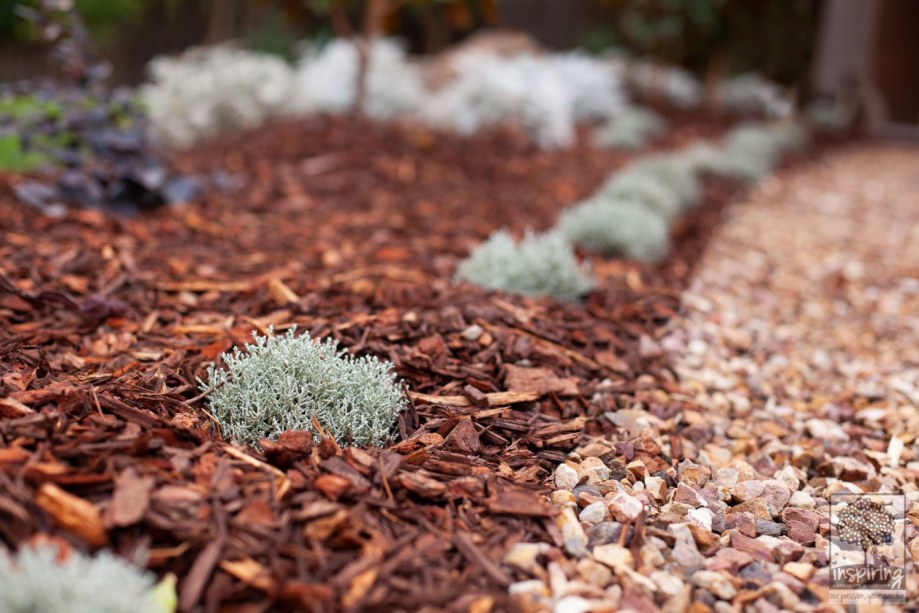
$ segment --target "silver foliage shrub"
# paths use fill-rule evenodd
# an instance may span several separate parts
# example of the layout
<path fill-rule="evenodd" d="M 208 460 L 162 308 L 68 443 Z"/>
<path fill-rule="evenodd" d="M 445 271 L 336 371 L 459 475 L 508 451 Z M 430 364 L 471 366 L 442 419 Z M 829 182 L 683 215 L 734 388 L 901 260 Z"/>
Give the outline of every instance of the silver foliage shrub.
<path fill-rule="evenodd" d="M 700 190 L 697 168 L 682 152 L 644 156 L 611 176 L 597 191 L 593 197 L 564 212 L 559 219 L 559 228 L 568 239 L 581 247 L 607 255 L 617 255 L 636 260 L 650 262 L 658 261 L 666 255 L 669 247 L 669 225 L 684 211 L 698 200 Z"/>
<path fill-rule="evenodd" d="M 382 120 L 406 116 L 434 127 L 469 134 L 498 123 L 521 123 L 535 143 L 547 148 L 565 146 L 574 142 L 576 121 L 603 119 L 613 116 L 624 106 L 625 98 L 620 79 L 608 63 L 576 52 L 505 57 L 479 51 L 466 51 L 455 58 L 456 77 L 438 91 L 427 90 L 418 65 L 410 61 L 404 49 L 392 39 L 379 39 L 370 48 L 364 107 L 368 116 Z M 225 46 L 197 49 L 179 56 L 158 58 L 150 64 L 151 82 L 142 88 L 156 133 L 169 144 L 180 148 L 222 131 L 255 127 L 274 116 L 317 112 L 344 113 L 352 110 L 357 94 L 358 52 L 354 41 L 338 39 L 321 48 L 308 45 L 294 69 L 275 57 Z"/>
<path fill-rule="evenodd" d="M 595 286 L 588 267 L 579 264 L 572 248 L 563 235 L 557 232 L 538 234 L 528 231 L 522 240 L 518 242 L 506 231 L 500 230 L 493 233 L 487 241 L 478 246 L 458 268 L 456 278 L 479 286 L 527 296 L 550 295 L 562 300 L 574 301 L 591 290 Z"/>
<path fill-rule="evenodd" d="M 355 42 L 345 39 L 335 39 L 322 48 L 308 47 L 297 65 L 292 103 L 299 112 L 313 112 L 346 113 L 353 108 L 357 95 L 357 77 L 359 65 L 359 55 Z M 379 119 L 389 119 L 414 110 L 423 105 L 426 94 L 418 68 L 409 62 L 405 51 L 394 39 L 378 39 L 373 42 L 369 50 L 364 110 L 368 116 Z"/>
<path fill-rule="evenodd" d="M 541 146 L 547 148 L 569 145 L 574 139 L 574 118 L 571 98 L 557 74 L 544 70 L 543 62 L 527 54 L 507 59 L 479 52 L 468 52 L 456 59 L 457 77 L 433 95 L 430 104 L 421 110 L 423 118 L 436 127 L 467 135 L 497 124 L 515 122 L 522 124 L 531 138 Z"/>
<path fill-rule="evenodd" d="M 485 127 L 502 123 L 521 123 L 536 144 L 546 148 L 569 146 L 575 139 L 575 122 L 613 116 L 621 110 L 625 100 L 620 83 L 611 66 L 593 58 L 573 53 L 534 55 L 525 54 L 509 57 L 502 57 L 480 51 L 467 51 L 455 59 L 454 68 L 458 76 L 432 95 L 419 110 L 421 117 L 431 125 L 463 134 L 472 134 Z"/>
<path fill-rule="evenodd" d="M 762 112 L 771 117 L 785 117 L 792 111 L 792 103 L 782 88 L 756 73 L 748 73 L 726 79 L 719 84 L 716 100 L 720 107 L 729 111 L 739 113 Z"/>
<path fill-rule="evenodd" d="M 669 187 L 652 174 L 640 172 L 622 172 L 613 175 L 596 193 L 600 196 L 616 200 L 625 200 L 643 204 L 656 212 L 668 221 L 675 219 L 682 211 L 684 207 L 680 194 Z"/>
<path fill-rule="evenodd" d="M 209 397 L 211 412 L 220 424 L 224 436 L 238 442 L 254 444 L 261 438 L 276 438 L 286 430 L 310 430 L 318 438 L 313 419 L 340 444 L 350 443 L 359 446 L 382 446 L 391 439 L 398 414 L 406 407 L 406 399 L 390 363 L 371 356 L 356 357 L 339 347 L 334 339 L 314 340 L 307 334 L 296 336 L 293 327 L 285 335 L 263 336 L 253 333 L 255 342 L 221 355 L 225 369 L 212 364 L 207 369 L 207 381 L 198 380 L 202 391 L 213 389 Z"/>
<path fill-rule="evenodd" d="M 734 128 L 724 137 L 717 155 L 712 155 L 702 167 L 705 171 L 754 183 L 769 174 L 784 153 L 801 147 L 806 139 L 806 134 L 798 124 L 788 122 L 779 124 L 757 123 L 747 123 Z"/>
<path fill-rule="evenodd" d="M 681 150 L 681 157 L 690 168 L 697 174 L 704 174 L 710 172 L 717 165 L 722 153 L 721 149 L 715 144 L 707 141 L 695 143 Z"/>
<path fill-rule="evenodd" d="M 562 213 L 558 225 L 565 236 L 574 243 L 588 250 L 599 252 L 605 255 L 619 255 L 631 259 L 648 262 L 658 261 L 666 255 L 668 248 L 669 231 L 666 219 L 648 206 L 639 202 L 600 196 L 593 199 L 585 201 Z"/>
<path fill-rule="evenodd" d="M 572 242 L 586 249 L 643 261 L 658 261 L 668 252 L 669 225 L 700 198 L 700 177 L 707 173 L 755 181 L 771 170 L 782 154 L 803 145 L 807 135 L 799 124 L 791 122 L 782 123 L 744 124 L 731 130 L 719 144 L 699 143 L 675 152 L 642 157 L 611 176 L 590 198 L 562 213 L 558 225 L 560 231 Z"/>
<path fill-rule="evenodd" d="M 162 613 L 162 608 L 157 606 L 152 592 L 156 578 L 152 573 L 144 572 L 126 561 L 103 550 L 93 558 L 72 551 L 63 561 L 58 561 L 59 549 L 55 546 L 23 547 L 14 557 L 0 548 L 0 612 L 10 613 Z"/>
<path fill-rule="evenodd" d="M 604 148 L 615 149 L 635 150 L 643 147 L 652 139 L 664 133 L 667 126 L 665 121 L 658 115 L 652 111 L 642 108 L 630 107 L 594 130 L 593 135 L 593 141 L 596 146 Z"/>
<path fill-rule="evenodd" d="M 695 108 L 701 104 L 703 96 L 703 88 L 700 82 L 690 73 L 680 68 L 643 60 L 637 60 L 629 63 L 627 77 L 630 87 L 645 97 L 656 98 L 662 98 L 680 108 Z"/>
<path fill-rule="evenodd" d="M 646 156 L 641 158 L 625 167 L 607 183 L 607 188 L 613 187 L 617 181 L 625 181 L 627 177 L 643 177 L 656 182 L 662 187 L 672 193 L 678 200 L 682 208 L 688 207 L 695 203 L 700 197 L 700 187 L 698 177 L 691 164 L 685 159 L 681 153 L 668 153 Z"/>
<path fill-rule="evenodd" d="M 545 59 L 548 66 L 560 79 L 569 93 L 574 117 L 578 120 L 590 120 L 603 119 L 615 116 L 625 108 L 626 97 L 620 77 L 611 64 L 580 52 L 570 51 L 546 54 Z"/>
<path fill-rule="evenodd" d="M 147 106 L 154 134 L 169 145 L 180 148 L 189 146 L 202 139 L 226 131 L 256 127 L 269 118 L 288 113 L 291 109 L 291 97 L 293 93 L 293 71 L 284 61 L 276 57 L 221 45 L 194 49 L 178 56 L 156 58 L 149 65 L 150 82 L 140 89 Z"/>
<path fill-rule="evenodd" d="M 686 70 L 673 66 L 645 60 L 620 60 L 625 66 L 627 81 L 631 90 L 643 97 L 663 99 L 680 108 L 697 108 L 703 103 L 704 87 L 698 79 Z M 718 107 L 733 113 L 746 113 L 761 112 L 771 117 L 787 117 L 794 106 L 786 90 L 756 73 L 747 73 L 722 79 L 717 85 L 714 100 Z"/>

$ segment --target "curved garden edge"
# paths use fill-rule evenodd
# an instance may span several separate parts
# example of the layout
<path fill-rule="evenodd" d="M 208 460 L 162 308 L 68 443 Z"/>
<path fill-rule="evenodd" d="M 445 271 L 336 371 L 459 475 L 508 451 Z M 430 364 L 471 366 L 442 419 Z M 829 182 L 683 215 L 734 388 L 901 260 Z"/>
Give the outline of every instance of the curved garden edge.
<path fill-rule="evenodd" d="M 37 227 L 76 251 L 61 277 L 69 292 L 117 297 L 128 305 L 125 313 L 104 313 L 103 327 L 86 314 L 5 294 L 2 307 L 11 324 L 4 342 L 3 438 L 4 538 L 19 543 L 41 529 L 84 544 L 103 539 L 122 554 L 150 548 L 150 568 L 183 576 L 179 591 L 182 604 L 273 601 L 295 607 L 319 600 L 334 606 L 404 606 L 488 603 L 501 608 L 514 573 L 494 563 L 512 542 L 547 537 L 538 483 L 582 434 L 602 431 L 586 403 L 566 395 L 566 378 L 581 377 L 587 397 L 608 378 L 624 405 L 647 395 L 646 378 L 665 371 L 665 360 L 641 346 L 676 310 L 674 279 L 684 278 L 691 265 L 672 260 L 656 272 L 612 260 L 603 267 L 604 288 L 588 297 L 584 308 L 448 287 L 437 274 L 453 262 L 439 261 L 415 241 L 401 254 L 374 238 L 375 218 L 364 212 L 356 236 L 372 239 L 363 246 L 335 241 L 334 225 L 294 244 L 309 267 L 321 262 L 327 271 L 312 278 L 277 244 L 268 244 L 268 261 L 247 260 L 238 248 L 278 231 L 273 222 L 322 204 L 296 192 L 293 165 L 281 166 L 279 182 L 255 182 L 246 204 L 267 207 L 267 193 L 282 194 L 282 201 L 253 236 L 228 236 L 195 209 L 160 214 L 151 229 L 88 211 L 76 212 L 62 225 L 13 213 L 6 244 L 25 250 L 17 256 L 6 249 L 8 272 L 22 271 L 26 257 L 45 253 L 31 244 L 25 229 Z M 195 395 L 193 373 L 202 363 L 256 327 L 300 319 L 316 334 L 333 334 L 362 350 L 388 356 L 419 392 L 464 397 L 469 406 L 460 408 L 416 401 L 403 424 L 405 440 L 387 451 L 340 450 L 328 443 L 309 448 L 292 437 L 264 456 L 221 445 L 207 434 L 207 419 L 185 402 Z M 530 360 L 512 381 L 529 386 L 537 368 L 549 368 L 555 381 L 536 404 L 491 405 L 491 394 L 502 391 L 520 360 Z M 373 195 L 384 207 L 405 190 L 398 145 L 378 163 Z M 706 188 L 724 200 L 698 208 L 699 223 L 689 216 L 674 252 L 681 258 L 702 241 L 707 217 L 739 191 L 712 184 Z M 436 236 L 423 212 L 436 189 L 423 184 L 416 196 L 422 232 Z M 204 246 L 220 246 L 239 259 L 216 262 L 190 243 L 191 237 Z M 68 492 L 54 508 L 36 495 L 42 482 Z M 334 174 L 316 181 L 317 192 L 339 196 L 343 178 Z M 72 531 L 76 500 L 91 500 L 95 509 Z M 57 261 L 38 255 L 35 278 L 50 279 Z M 443 172 L 457 159 L 450 152 L 424 169 Z M 280 279 L 297 299 L 271 292 L 271 279 Z M 131 514 L 114 503 L 132 491 Z M 553 168 L 553 159 L 537 152 L 536 167 Z M 343 128 L 332 128 L 319 138 L 347 138 Z M 354 252 L 378 263 L 355 268 Z M 187 269 L 167 254 L 189 254 Z M 463 252 L 462 244 L 433 250 Z M 153 477 L 153 488 L 138 488 Z"/>

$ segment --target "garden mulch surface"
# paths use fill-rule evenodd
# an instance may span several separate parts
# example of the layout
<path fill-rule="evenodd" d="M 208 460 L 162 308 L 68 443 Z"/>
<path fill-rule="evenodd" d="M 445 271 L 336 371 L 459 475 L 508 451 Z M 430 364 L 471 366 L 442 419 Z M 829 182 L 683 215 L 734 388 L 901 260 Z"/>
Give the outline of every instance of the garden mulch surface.
<path fill-rule="evenodd" d="M 506 587 L 527 575 L 499 562 L 509 546 L 522 541 L 560 541 L 552 507 L 545 502 L 545 479 L 574 446 L 614 426 L 595 416 L 640 402 L 662 420 L 680 410 L 682 401 L 657 395 L 661 387 L 676 390 L 664 353 L 651 338 L 677 311 L 678 297 L 724 204 L 742 189 L 727 183 L 707 183 L 705 204 L 682 222 L 671 261 L 655 268 L 599 259 L 593 263 L 602 285 L 580 305 L 492 293 L 450 282 L 458 260 L 498 227 L 546 229 L 561 207 L 587 195 L 628 156 L 579 146 L 567 151 L 541 152 L 510 131 L 457 140 L 407 126 L 385 126 L 348 119 L 314 119 L 208 143 L 176 161 L 189 172 L 223 168 L 246 179 L 237 191 L 209 194 L 204 202 L 126 219 L 84 209 L 53 220 L 17 203 L 7 188 L 19 178 L 4 177 L 0 202 L 0 539 L 14 547 L 40 534 L 51 534 L 81 549 L 107 546 L 128 557 L 147 554 L 149 569 L 177 575 L 182 610 L 450 609 L 476 612 L 510 608 Z M 398 439 L 388 450 L 352 449 L 292 432 L 258 450 L 233 447 L 221 439 L 196 382 L 208 362 L 257 331 L 293 326 L 393 361 L 413 403 L 400 422 Z M 678 118 L 662 149 L 721 133 L 727 122 L 687 116 Z M 657 443 L 637 435 L 619 451 L 667 466 Z M 589 402 L 602 389 L 602 403 Z"/>

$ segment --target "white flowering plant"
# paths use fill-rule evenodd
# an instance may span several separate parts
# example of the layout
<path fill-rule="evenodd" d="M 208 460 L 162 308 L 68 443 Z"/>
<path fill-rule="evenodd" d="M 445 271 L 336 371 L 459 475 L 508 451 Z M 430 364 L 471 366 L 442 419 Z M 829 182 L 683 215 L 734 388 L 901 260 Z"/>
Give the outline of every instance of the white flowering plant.
<path fill-rule="evenodd" d="M 290 104 L 300 113 L 317 112 L 340 114 L 353 110 L 357 96 L 357 77 L 359 70 L 359 53 L 355 42 L 347 39 L 335 39 L 323 47 L 308 45 L 296 67 L 294 90 Z M 365 88 L 364 111 L 369 117 L 385 120 L 416 111 L 424 105 L 426 92 L 418 68 L 409 62 L 406 51 L 394 39 L 376 39 L 369 45 Z"/>
<path fill-rule="evenodd" d="M 176 57 L 158 57 L 149 64 L 150 81 L 140 89 L 147 107 L 154 135 L 169 145 L 180 148 L 189 146 L 200 140 L 226 131 L 253 128 L 270 118 L 291 112 L 294 80 L 293 70 L 281 58 L 222 45 L 195 49 Z"/>
<path fill-rule="evenodd" d="M 591 120 L 614 116 L 623 108 L 625 99 L 620 82 L 611 66 L 592 58 L 573 53 L 535 55 L 525 54 L 509 57 L 502 57 L 478 51 L 467 51 L 455 59 L 456 77 L 444 87 L 431 95 L 429 103 L 421 109 L 421 116 L 431 125 L 463 134 L 472 134 L 485 127 L 502 123 L 521 123 L 536 144 L 544 148 L 563 147 L 573 143 L 575 136 L 575 123 L 580 120 Z"/>

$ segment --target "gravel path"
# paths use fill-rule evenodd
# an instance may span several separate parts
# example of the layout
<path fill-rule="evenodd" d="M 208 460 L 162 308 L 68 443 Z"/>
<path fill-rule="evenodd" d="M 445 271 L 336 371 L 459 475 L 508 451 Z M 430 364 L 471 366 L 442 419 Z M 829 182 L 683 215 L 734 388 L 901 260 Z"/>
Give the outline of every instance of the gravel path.
<path fill-rule="evenodd" d="M 838 153 L 824 160 L 764 181 L 745 202 L 734 207 L 714 238 L 683 301 L 684 311 L 659 341 L 670 354 L 684 393 L 649 390 L 644 404 L 606 415 L 622 428 L 617 440 L 597 441 L 576 450 L 556 472 L 557 544 L 518 544 L 504 560 L 535 577 L 510 588 L 524 608 L 567 612 L 619 609 L 681 611 L 694 602 L 703 610 L 814 610 L 830 600 L 828 556 L 863 564 L 863 550 L 830 542 L 830 494 L 902 491 L 907 499 L 891 499 L 889 510 L 913 509 L 896 526 L 892 541 L 871 549 L 872 557 L 893 566 L 909 561 L 906 588 L 913 607 L 919 600 L 919 576 L 911 564 L 919 559 L 919 302 L 919 149 L 867 146 Z M 834 516 L 843 508 L 836 498 Z"/>

